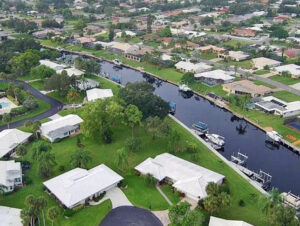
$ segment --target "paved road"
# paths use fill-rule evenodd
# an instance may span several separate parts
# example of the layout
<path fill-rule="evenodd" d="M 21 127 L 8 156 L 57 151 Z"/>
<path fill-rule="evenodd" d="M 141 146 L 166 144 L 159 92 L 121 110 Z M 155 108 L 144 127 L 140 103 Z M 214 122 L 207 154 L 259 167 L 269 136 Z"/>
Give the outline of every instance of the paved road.
<path fill-rule="evenodd" d="M 298 90 L 292 87 L 281 83 L 270 79 L 268 78 L 263 77 L 258 75 L 254 75 L 251 77 L 255 77 L 254 78 L 263 82 L 265 82 L 270 84 L 279 88 L 293 93 L 300 96 L 300 90 Z"/>
<path fill-rule="evenodd" d="M 300 90 L 298 90 L 292 87 L 281 83 L 258 75 L 251 73 L 253 78 L 257 79 L 255 80 L 260 80 L 260 81 L 268 83 L 279 88 L 283 90 L 285 90 L 300 96 Z M 211 61 L 211 60 L 200 59 L 200 62 L 202 62 L 206 63 L 210 65 L 214 65 L 220 67 L 224 66 L 224 64 L 219 63 Z M 244 75 L 248 72 L 240 68 L 238 68 L 236 72 L 242 75 Z M 234 67 L 229 67 L 230 72 L 231 71 L 235 71 Z"/>
<path fill-rule="evenodd" d="M 25 121 L 31 120 L 32 121 L 37 120 L 41 120 L 45 118 L 49 117 L 55 114 L 60 111 L 63 107 L 63 104 L 55 99 L 54 99 L 43 94 L 39 91 L 34 88 L 28 84 L 22 81 L 9 81 L 15 84 L 21 84 L 23 85 L 25 90 L 27 90 L 35 97 L 50 104 L 50 109 L 47 111 L 35 116 L 25 119 L 15 122 L 14 122 L 10 124 L 10 128 L 15 128 L 23 125 Z M 7 125 L 2 125 L 4 126 L 0 126 L 0 131 L 7 129 Z M 8 82 L 5 80 L 0 80 L 0 82 Z"/>

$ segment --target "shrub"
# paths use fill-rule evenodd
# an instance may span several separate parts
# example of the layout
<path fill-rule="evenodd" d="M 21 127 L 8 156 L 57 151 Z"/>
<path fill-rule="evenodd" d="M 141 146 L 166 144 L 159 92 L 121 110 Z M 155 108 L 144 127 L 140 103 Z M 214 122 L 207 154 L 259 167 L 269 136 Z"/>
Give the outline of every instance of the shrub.
<path fill-rule="evenodd" d="M 11 109 L 11 113 L 10 111 L 11 116 L 16 116 L 24 114 L 29 111 L 28 110 L 28 109 L 23 106 L 19 107 Z"/>
<path fill-rule="evenodd" d="M 75 213 L 72 209 L 66 209 L 64 212 L 64 216 L 69 217 L 73 216 Z"/>
<path fill-rule="evenodd" d="M 28 109 L 31 110 L 36 109 L 38 106 L 38 104 L 36 100 L 32 99 L 27 99 L 23 102 L 23 106 Z"/>
<path fill-rule="evenodd" d="M 119 182 L 118 185 L 119 188 L 124 188 L 129 184 L 123 180 L 124 181 Z"/>
<path fill-rule="evenodd" d="M 59 168 L 59 169 L 60 172 L 64 172 L 65 170 L 65 166 L 64 165 L 60 165 Z"/>
<path fill-rule="evenodd" d="M 197 153 L 197 149 L 198 149 L 196 144 L 191 142 L 188 142 L 186 147 L 185 150 L 186 152 L 191 153 Z"/>
<path fill-rule="evenodd" d="M 245 205 L 245 204 L 244 200 L 240 199 L 242 200 L 239 200 L 239 206 L 244 207 Z"/>
<path fill-rule="evenodd" d="M 29 120 L 25 121 L 24 125 L 26 128 L 30 128 L 33 124 L 33 122 Z"/>
<path fill-rule="evenodd" d="M 33 184 L 32 183 L 32 179 L 28 176 L 24 176 L 23 178 L 23 182 L 27 185 Z"/>
<path fill-rule="evenodd" d="M 74 212 L 74 213 L 79 211 L 84 208 L 84 204 L 81 204 L 77 206 L 72 209 Z"/>
<path fill-rule="evenodd" d="M 144 177 L 145 183 L 149 186 L 155 186 L 157 182 L 157 181 L 152 175 L 148 174 L 145 176 Z"/>
<path fill-rule="evenodd" d="M 228 184 L 224 183 L 220 186 L 220 192 L 224 192 L 228 194 L 230 194 L 230 190 Z"/>
<path fill-rule="evenodd" d="M 130 151 L 132 152 L 136 152 L 140 151 L 141 147 L 141 140 L 139 138 L 131 137 L 127 139 L 125 144 L 125 148 Z"/>

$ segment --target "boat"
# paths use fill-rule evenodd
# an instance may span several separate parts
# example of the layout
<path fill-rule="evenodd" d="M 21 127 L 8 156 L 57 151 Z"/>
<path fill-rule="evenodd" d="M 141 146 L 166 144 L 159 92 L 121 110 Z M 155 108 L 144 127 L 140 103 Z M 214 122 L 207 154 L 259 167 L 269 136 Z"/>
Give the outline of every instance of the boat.
<path fill-rule="evenodd" d="M 114 59 L 112 62 L 117 66 L 122 66 L 122 62 L 118 59 Z"/>
<path fill-rule="evenodd" d="M 282 140 L 282 136 L 276 131 L 270 131 L 266 132 L 267 137 L 274 141 L 275 142 L 276 142 L 280 143 Z"/>
<path fill-rule="evenodd" d="M 224 147 L 225 143 L 225 138 L 217 134 L 208 134 L 207 132 L 206 136 L 207 140 L 213 147 L 213 148 L 218 149 L 220 149 Z"/>
<path fill-rule="evenodd" d="M 191 90 L 187 85 L 183 84 L 179 86 L 179 91 L 186 92 L 191 92 Z"/>
<path fill-rule="evenodd" d="M 171 114 L 175 114 L 176 108 L 176 104 L 174 102 L 170 101 L 168 102 L 170 107 L 169 113 Z"/>
<path fill-rule="evenodd" d="M 120 84 L 121 82 L 120 78 L 116 77 L 112 77 L 112 81 L 113 81 Z"/>
<path fill-rule="evenodd" d="M 192 129 L 194 133 L 200 136 L 208 132 L 208 125 L 204 123 L 199 121 L 199 122 L 192 124 Z"/>

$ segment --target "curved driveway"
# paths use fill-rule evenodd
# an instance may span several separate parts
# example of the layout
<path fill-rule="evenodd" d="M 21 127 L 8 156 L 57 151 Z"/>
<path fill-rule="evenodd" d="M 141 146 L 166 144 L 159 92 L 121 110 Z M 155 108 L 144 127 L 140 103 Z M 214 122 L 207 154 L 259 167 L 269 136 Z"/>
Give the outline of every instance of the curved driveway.
<path fill-rule="evenodd" d="M 50 104 L 50 109 L 47 111 L 35 116 L 21 120 L 16 122 L 10 123 L 10 128 L 15 128 L 23 125 L 25 121 L 31 120 L 32 121 L 37 120 L 41 120 L 45 118 L 47 118 L 55 114 L 61 110 L 62 110 L 63 106 L 63 104 L 57 100 L 43 94 L 25 82 L 23 81 L 16 80 L 12 81 L 11 80 L 7 82 L 9 82 L 16 84 L 23 85 L 25 90 L 27 90 L 35 97 Z M 4 126 L 0 126 L 0 131 L 7 129 L 7 125 L 2 125 Z M 6 82 L 8 81 L 6 80 L 0 80 L 0 82 Z"/>

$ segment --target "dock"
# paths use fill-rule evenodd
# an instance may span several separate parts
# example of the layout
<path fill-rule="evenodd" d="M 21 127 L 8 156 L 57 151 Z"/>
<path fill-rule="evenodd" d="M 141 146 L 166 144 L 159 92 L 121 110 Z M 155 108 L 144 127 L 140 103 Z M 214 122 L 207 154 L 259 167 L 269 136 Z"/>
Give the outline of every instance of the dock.
<path fill-rule="evenodd" d="M 234 154 L 234 152 L 231 156 L 231 161 L 237 164 L 242 166 L 245 165 L 246 165 L 248 158 L 249 157 L 245 154 L 241 154 L 243 153 L 238 152 L 236 157 Z"/>

